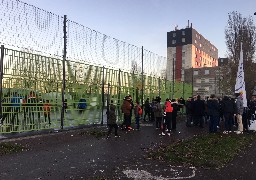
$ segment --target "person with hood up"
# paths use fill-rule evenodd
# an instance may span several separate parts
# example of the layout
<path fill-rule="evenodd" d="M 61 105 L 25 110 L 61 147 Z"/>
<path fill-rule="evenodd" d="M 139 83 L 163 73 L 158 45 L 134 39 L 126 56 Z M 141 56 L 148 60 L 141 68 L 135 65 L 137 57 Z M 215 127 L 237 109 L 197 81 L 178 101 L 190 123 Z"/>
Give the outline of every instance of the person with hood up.
<path fill-rule="evenodd" d="M 107 138 L 109 138 L 113 128 L 115 129 L 115 137 L 120 137 L 117 132 L 118 131 L 118 127 L 116 121 L 116 116 L 115 111 L 116 107 L 113 103 L 113 100 L 111 100 L 111 105 L 110 103 L 109 110 L 106 112 L 108 113 L 107 116 L 107 123 L 109 128 L 107 136 Z"/>
<path fill-rule="evenodd" d="M 124 115 L 124 120 L 121 126 L 122 129 L 124 129 L 123 127 L 125 124 L 125 130 L 130 130 L 130 122 L 129 124 L 130 120 L 132 106 L 130 102 L 130 97 L 128 96 L 126 96 L 121 107 L 121 109 Z"/>
<path fill-rule="evenodd" d="M 199 127 L 203 128 L 203 117 L 205 114 L 205 104 L 203 100 L 201 100 L 201 96 L 199 95 L 197 95 L 196 99 L 193 103 L 192 105 L 193 111 L 194 125 L 197 126 L 199 122 Z"/>
<path fill-rule="evenodd" d="M 220 106 L 218 100 L 214 94 L 212 94 L 208 100 L 207 103 L 207 108 L 208 112 L 207 113 L 210 119 L 209 124 L 209 133 L 216 133 L 217 131 L 218 122 L 220 113 Z"/>

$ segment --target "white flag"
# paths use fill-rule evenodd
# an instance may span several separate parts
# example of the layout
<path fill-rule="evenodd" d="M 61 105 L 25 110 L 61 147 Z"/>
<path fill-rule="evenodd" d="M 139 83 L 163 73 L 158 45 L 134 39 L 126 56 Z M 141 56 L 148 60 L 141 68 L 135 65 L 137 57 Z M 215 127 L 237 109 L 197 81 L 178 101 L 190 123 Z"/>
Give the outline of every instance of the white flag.
<path fill-rule="evenodd" d="M 242 91 L 243 95 L 243 103 L 244 107 L 247 107 L 246 91 L 245 88 L 244 73 L 243 60 L 243 55 L 242 44 L 241 42 L 241 46 L 240 57 L 239 64 L 237 74 L 235 88 L 235 93 L 241 93 Z"/>

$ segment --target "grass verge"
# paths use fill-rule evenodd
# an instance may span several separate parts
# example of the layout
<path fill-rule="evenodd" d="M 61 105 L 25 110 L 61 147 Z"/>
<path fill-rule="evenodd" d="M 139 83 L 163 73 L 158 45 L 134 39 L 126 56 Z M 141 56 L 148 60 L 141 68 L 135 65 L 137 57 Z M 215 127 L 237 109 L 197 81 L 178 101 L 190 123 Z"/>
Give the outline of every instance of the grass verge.
<path fill-rule="evenodd" d="M 20 152 L 24 150 L 24 147 L 23 147 L 19 145 L 15 145 L 8 143 L 0 143 L 0 156 L 7 155 L 5 154 L 10 154 Z"/>
<path fill-rule="evenodd" d="M 156 150 L 149 152 L 149 158 L 156 159 L 165 160 L 169 161 L 174 164 L 191 165 L 196 167 L 213 168 L 220 168 L 232 160 L 239 152 L 243 150 L 251 144 L 256 138 L 256 134 L 247 134 L 241 135 L 231 134 L 227 135 L 217 134 L 208 134 L 204 135 L 196 136 L 190 139 L 177 142 L 173 144 L 166 146 L 160 147 Z"/>

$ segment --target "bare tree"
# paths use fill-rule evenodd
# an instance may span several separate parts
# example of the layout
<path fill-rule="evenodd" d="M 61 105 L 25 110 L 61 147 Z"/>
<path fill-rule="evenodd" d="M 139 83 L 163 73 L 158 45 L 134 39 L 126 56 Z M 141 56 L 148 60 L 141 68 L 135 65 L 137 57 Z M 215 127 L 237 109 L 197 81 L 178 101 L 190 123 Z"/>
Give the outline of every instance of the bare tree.
<path fill-rule="evenodd" d="M 255 52 L 256 36 L 256 29 L 253 20 L 252 15 L 247 18 L 242 17 L 241 13 L 235 12 L 234 11 L 229 14 L 228 24 L 225 30 L 226 45 L 227 45 L 228 50 L 228 54 L 232 60 L 237 61 L 235 62 L 239 61 L 240 50 L 241 48 L 241 43 L 243 43 L 243 56 L 245 61 L 253 61 L 254 56 Z"/>
<path fill-rule="evenodd" d="M 256 82 L 255 73 L 255 68 L 254 57 L 255 53 L 256 35 L 256 29 L 253 20 L 252 15 L 247 18 L 243 17 L 240 13 L 234 11 L 229 14 L 228 23 L 225 32 L 225 36 L 229 61 L 228 65 L 222 68 L 222 74 L 224 74 L 223 79 L 221 82 L 221 87 L 222 91 L 226 94 L 234 94 L 234 89 L 236 81 L 236 75 L 239 61 L 240 57 L 241 43 L 243 44 L 243 54 L 244 66 L 245 80 L 247 95 L 250 96 L 253 88 Z"/>

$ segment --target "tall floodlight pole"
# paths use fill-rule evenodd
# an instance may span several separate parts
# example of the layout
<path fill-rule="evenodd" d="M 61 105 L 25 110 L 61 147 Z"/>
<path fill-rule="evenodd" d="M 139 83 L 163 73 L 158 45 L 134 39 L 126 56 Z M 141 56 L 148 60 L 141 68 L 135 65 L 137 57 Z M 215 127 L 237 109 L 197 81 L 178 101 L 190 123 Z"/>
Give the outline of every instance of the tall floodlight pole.
<path fill-rule="evenodd" d="M 142 57 L 141 55 L 142 61 L 142 79 L 141 77 L 142 81 L 142 87 L 141 85 L 142 89 L 141 90 L 142 94 L 141 101 L 141 105 L 143 105 L 144 99 L 143 100 L 144 94 L 144 62 L 143 58 L 144 54 L 143 49 L 143 45 L 142 48 Z"/>
<path fill-rule="evenodd" d="M 64 115 L 65 107 L 65 103 L 68 103 L 66 102 L 65 101 L 65 96 L 66 80 L 66 73 L 65 66 L 67 50 L 67 15 L 64 15 L 64 23 L 63 21 L 64 25 L 63 28 L 64 38 L 63 36 L 64 40 L 64 44 L 63 57 L 63 62 L 62 60 L 63 66 L 63 70 L 62 87 L 62 102 L 61 119 L 61 129 L 63 129 L 64 123 Z"/>
<path fill-rule="evenodd" d="M 173 68 L 172 73 L 173 71 L 172 75 L 173 73 L 172 82 L 173 80 L 172 85 L 172 100 L 174 97 L 174 87 L 175 75 L 174 77 L 175 69 L 174 64 L 175 62 L 173 57 Z"/>
<path fill-rule="evenodd" d="M 2 118 L 2 88 L 3 80 L 2 82 L 3 78 L 3 68 L 4 70 L 3 66 L 4 54 L 4 45 L 1 45 L 1 50 L 0 65 L 0 116 L 1 116 L 0 118 Z"/>

